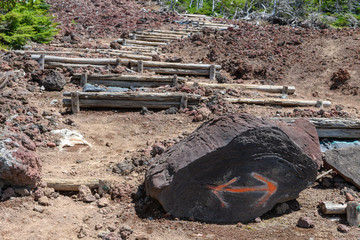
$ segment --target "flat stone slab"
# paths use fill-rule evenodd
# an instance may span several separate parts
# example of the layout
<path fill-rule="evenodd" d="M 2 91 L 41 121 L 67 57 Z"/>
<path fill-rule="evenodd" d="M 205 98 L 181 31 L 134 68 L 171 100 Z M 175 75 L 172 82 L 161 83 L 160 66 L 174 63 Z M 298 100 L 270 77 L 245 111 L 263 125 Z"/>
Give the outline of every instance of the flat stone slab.
<path fill-rule="evenodd" d="M 330 167 L 334 169 L 346 180 L 352 183 L 360 190 L 360 146 L 351 147 L 340 149 L 335 149 L 329 150 L 325 152 L 325 161 Z"/>
<path fill-rule="evenodd" d="M 317 164 L 282 130 L 274 124 L 247 114 L 233 114 L 219 117 L 201 125 L 198 129 L 182 141 L 151 161 L 151 165 L 146 175 L 145 185 L 148 194 L 159 201 L 166 211 L 177 217 L 192 218 L 203 221 L 224 223 L 233 222 L 246 222 L 260 216 L 270 210 L 278 203 L 296 198 L 300 192 L 315 180 L 317 172 Z M 307 140 L 303 139 L 304 144 Z"/>

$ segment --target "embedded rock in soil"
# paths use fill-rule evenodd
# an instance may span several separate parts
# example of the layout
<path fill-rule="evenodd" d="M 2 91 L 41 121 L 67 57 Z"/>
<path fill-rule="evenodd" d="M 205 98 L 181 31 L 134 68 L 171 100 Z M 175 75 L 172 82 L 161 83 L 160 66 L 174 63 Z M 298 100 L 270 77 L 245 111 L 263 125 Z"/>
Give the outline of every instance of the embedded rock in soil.
<path fill-rule="evenodd" d="M 341 149 L 335 149 L 329 150 L 325 152 L 325 161 L 330 167 L 334 169 L 346 180 L 354 184 L 358 188 L 360 189 L 360 174 L 359 176 L 360 168 L 360 160 L 359 162 L 360 154 L 360 149 L 359 145 L 354 147 L 350 147 Z"/>
<path fill-rule="evenodd" d="M 51 69 L 50 70 L 46 69 L 47 70 L 39 70 L 33 73 L 32 76 L 33 81 L 35 81 L 39 83 L 39 85 L 44 86 L 45 90 L 50 91 L 61 91 L 65 85 L 66 84 L 66 80 L 63 74 Z"/>
<path fill-rule="evenodd" d="M 272 123 L 247 114 L 229 114 L 214 119 L 202 125 L 184 140 L 170 148 L 161 155 L 154 158 L 146 175 L 146 193 L 159 201 L 167 212 L 176 217 L 193 218 L 197 220 L 215 222 L 246 222 L 256 218 L 270 210 L 278 203 L 296 198 L 300 192 L 315 180 L 317 172 L 317 165 L 285 132 Z"/>
<path fill-rule="evenodd" d="M 40 161 L 35 152 L 28 150 L 21 146 L 18 148 L 11 150 L 7 149 L 6 144 L 0 141 L 0 179 L 6 183 L 15 186 L 26 186 L 33 187 L 40 180 L 41 176 L 41 165 Z"/>
<path fill-rule="evenodd" d="M 347 83 L 347 81 L 351 79 L 350 73 L 345 69 L 340 68 L 338 71 L 333 73 L 331 78 L 332 84 L 330 88 L 331 89 L 336 89 L 340 86 L 346 83 Z"/>

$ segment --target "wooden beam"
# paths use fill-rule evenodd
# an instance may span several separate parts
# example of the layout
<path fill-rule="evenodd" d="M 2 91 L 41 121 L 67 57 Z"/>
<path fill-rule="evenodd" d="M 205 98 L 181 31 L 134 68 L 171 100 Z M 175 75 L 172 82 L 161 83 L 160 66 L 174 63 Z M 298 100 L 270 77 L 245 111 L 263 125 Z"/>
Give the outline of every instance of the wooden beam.
<path fill-rule="evenodd" d="M 78 191 L 80 186 L 83 185 L 87 186 L 92 189 L 98 188 L 100 179 L 63 179 L 46 177 L 41 180 L 47 184 L 47 187 L 52 188 L 56 191 Z M 106 181 L 110 181 L 108 180 L 103 180 Z"/>
<path fill-rule="evenodd" d="M 159 81 L 160 82 L 169 81 L 169 82 L 173 80 L 173 76 L 169 76 L 151 75 L 121 75 L 117 74 L 105 75 L 92 74 L 87 76 L 88 81 L 97 80 L 102 80 L 123 81 L 144 81 L 155 82 Z M 80 80 L 81 76 L 81 74 L 76 74 L 74 75 L 73 75 L 72 79 L 76 80 Z M 186 81 L 186 78 L 182 77 L 177 77 L 179 82 L 181 82 L 181 83 Z"/>
<path fill-rule="evenodd" d="M 80 112 L 79 94 L 78 92 L 72 92 L 71 95 L 71 108 L 73 113 L 75 114 L 79 112 Z"/>
<path fill-rule="evenodd" d="M 315 105 L 319 102 L 318 101 L 308 100 L 288 99 L 259 99 L 239 98 L 224 98 L 224 100 L 233 103 L 244 103 L 249 104 L 266 105 L 270 105 L 289 106 L 317 106 Z M 329 107 L 331 106 L 331 102 L 329 101 L 323 101 L 323 106 L 325 107 Z"/>
<path fill-rule="evenodd" d="M 219 89 L 238 88 L 246 90 L 254 90 L 266 92 L 275 93 L 281 93 L 283 89 L 284 86 L 272 85 L 265 85 L 245 84 L 228 84 L 224 83 L 222 84 L 214 83 L 210 83 L 196 82 L 197 85 L 203 87 L 215 88 Z M 288 90 L 288 94 L 292 94 L 295 93 L 295 87 L 293 86 L 287 86 Z M 187 85 L 193 85 L 196 83 L 194 82 L 186 82 Z"/>
<path fill-rule="evenodd" d="M 130 44 L 130 45 L 134 44 L 132 45 L 136 45 L 153 46 L 157 47 L 162 46 L 167 44 L 165 43 L 154 42 L 146 41 L 132 40 L 128 39 L 124 39 L 120 38 L 121 39 L 115 40 L 115 42 L 119 42 L 126 46 Z"/>

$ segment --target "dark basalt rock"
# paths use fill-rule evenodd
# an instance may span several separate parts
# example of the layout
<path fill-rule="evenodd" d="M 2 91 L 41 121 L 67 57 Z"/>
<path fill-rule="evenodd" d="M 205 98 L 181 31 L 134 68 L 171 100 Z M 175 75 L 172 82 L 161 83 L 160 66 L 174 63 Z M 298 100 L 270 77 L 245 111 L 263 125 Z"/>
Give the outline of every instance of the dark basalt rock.
<path fill-rule="evenodd" d="M 146 175 L 146 190 L 149 195 L 159 201 L 166 211 L 177 217 L 193 218 L 197 220 L 213 222 L 246 222 L 260 216 L 270 210 L 278 203 L 296 198 L 300 192 L 315 180 L 317 172 L 317 166 L 287 134 L 274 124 L 247 114 L 235 114 L 222 116 L 205 123 L 188 137 L 151 161 L 151 166 Z"/>

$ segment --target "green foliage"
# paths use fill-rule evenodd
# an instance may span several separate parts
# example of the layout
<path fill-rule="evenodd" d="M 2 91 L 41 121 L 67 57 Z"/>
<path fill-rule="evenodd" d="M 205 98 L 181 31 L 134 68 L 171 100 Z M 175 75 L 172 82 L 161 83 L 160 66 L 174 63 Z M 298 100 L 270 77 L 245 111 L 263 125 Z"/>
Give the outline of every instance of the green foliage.
<path fill-rule="evenodd" d="M 6 14 L 0 15 L 0 44 L 9 46 L 9 47 L 18 49 L 25 45 L 29 40 L 36 42 L 43 43 L 47 43 L 51 41 L 53 37 L 57 34 L 56 23 L 53 22 L 53 18 L 49 16 L 47 9 L 50 7 L 42 1 L 27 1 L 24 3 L 18 3 L 9 11 Z"/>

